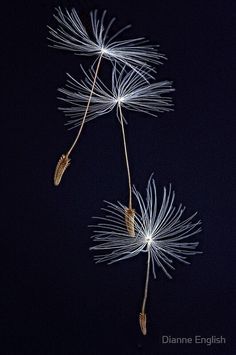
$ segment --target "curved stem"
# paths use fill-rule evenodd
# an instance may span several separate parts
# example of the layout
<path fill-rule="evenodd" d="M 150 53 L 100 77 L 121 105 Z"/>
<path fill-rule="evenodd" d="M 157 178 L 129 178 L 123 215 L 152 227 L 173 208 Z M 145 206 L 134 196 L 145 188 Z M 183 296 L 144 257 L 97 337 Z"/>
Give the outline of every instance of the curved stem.
<path fill-rule="evenodd" d="M 94 76 L 94 78 L 90 94 L 85 111 L 81 125 L 78 133 L 71 147 L 67 153 L 66 156 L 68 157 L 78 141 L 83 128 L 88 111 L 92 97 L 94 91 L 95 83 L 96 85 L 96 80 L 97 78 L 100 65 L 101 64 L 102 54 L 99 57 Z"/>
<path fill-rule="evenodd" d="M 129 163 L 127 149 L 126 139 L 125 135 L 124 122 L 122 111 L 120 103 L 118 104 L 119 110 L 120 120 L 122 131 L 122 135 L 123 139 L 124 149 L 126 164 L 128 177 L 129 193 L 129 209 L 132 209 L 132 190 L 131 177 Z"/>
<path fill-rule="evenodd" d="M 146 279 L 145 283 L 144 296 L 142 306 L 142 314 L 145 314 L 145 310 L 147 297 L 148 291 L 149 278 L 150 270 L 150 258 L 151 254 L 149 248 L 148 251 L 148 255 L 147 266 Z"/>

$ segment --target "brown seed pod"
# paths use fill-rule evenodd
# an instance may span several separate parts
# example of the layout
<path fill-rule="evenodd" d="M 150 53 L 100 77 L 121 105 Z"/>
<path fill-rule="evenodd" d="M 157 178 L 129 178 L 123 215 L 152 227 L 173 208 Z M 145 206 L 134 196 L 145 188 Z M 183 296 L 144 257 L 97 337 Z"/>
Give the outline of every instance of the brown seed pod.
<path fill-rule="evenodd" d="M 139 316 L 139 322 L 141 330 L 143 335 L 146 335 L 147 334 L 147 330 L 146 326 L 147 318 L 145 313 L 140 313 Z"/>
<path fill-rule="evenodd" d="M 127 229 L 128 232 L 131 237 L 135 237 L 134 221 L 135 215 L 135 209 L 127 208 L 125 211 L 125 221 Z"/>
<path fill-rule="evenodd" d="M 70 164 L 71 159 L 66 155 L 63 154 L 60 158 L 57 164 L 54 175 L 54 185 L 57 186 L 59 185 L 63 175 L 65 171 Z"/>

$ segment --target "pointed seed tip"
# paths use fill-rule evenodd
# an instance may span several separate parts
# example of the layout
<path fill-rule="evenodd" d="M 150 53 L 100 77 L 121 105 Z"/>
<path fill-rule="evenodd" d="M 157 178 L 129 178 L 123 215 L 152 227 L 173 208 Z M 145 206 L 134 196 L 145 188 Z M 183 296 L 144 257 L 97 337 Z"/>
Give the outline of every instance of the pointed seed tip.
<path fill-rule="evenodd" d="M 54 186 L 58 186 L 60 183 L 63 175 L 65 171 L 70 164 L 71 159 L 66 155 L 63 154 L 60 158 L 56 166 L 55 172 L 54 175 Z"/>
<path fill-rule="evenodd" d="M 143 335 L 146 335 L 147 333 L 147 328 L 146 324 L 147 322 L 147 318 L 145 313 L 140 313 L 139 316 L 139 322 L 141 331 Z"/>

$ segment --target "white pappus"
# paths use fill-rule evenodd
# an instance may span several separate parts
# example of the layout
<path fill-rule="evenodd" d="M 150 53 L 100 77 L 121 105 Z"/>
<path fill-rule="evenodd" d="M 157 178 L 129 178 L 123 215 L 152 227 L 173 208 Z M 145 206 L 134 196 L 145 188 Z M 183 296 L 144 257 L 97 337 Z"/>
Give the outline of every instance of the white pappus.
<path fill-rule="evenodd" d="M 88 56 L 101 56 L 109 60 L 115 60 L 131 66 L 141 66 L 145 65 L 150 68 L 150 64 L 154 65 L 161 64 L 161 61 L 166 57 L 157 51 L 158 45 L 152 45 L 148 44 L 149 41 L 142 37 L 140 38 L 121 40 L 117 40 L 117 38 L 122 32 L 131 27 L 130 25 L 123 27 L 113 35 L 109 37 L 109 34 L 111 27 L 116 18 L 112 18 L 105 27 L 104 21 L 105 22 L 106 11 L 103 11 L 100 19 L 98 16 L 98 10 L 92 11 L 91 10 L 90 15 L 92 35 L 88 33 L 75 9 L 73 9 L 69 12 L 66 8 L 64 14 L 60 7 L 56 9 L 54 17 L 57 21 L 58 27 L 54 29 L 48 26 L 51 37 L 47 38 L 54 44 L 51 45 L 55 48 L 67 50 L 71 51 L 77 54 Z"/>
<path fill-rule="evenodd" d="M 125 109 L 148 114 L 154 116 L 158 113 L 172 110 L 172 98 L 166 94 L 175 91 L 172 87 L 172 82 L 167 80 L 159 82 L 150 83 L 149 70 L 143 70 L 141 76 L 138 68 L 136 71 L 130 70 L 125 67 L 121 69 L 114 65 L 112 72 L 112 77 L 111 88 L 108 88 L 98 76 L 93 89 L 93 95 L 90 101 L 90 106 L 85 121 L 87 122 L 110 112 L 115 108 L 117 109 L 117 116 L 120 121 L 121 109 Z M 65 88 L 59 88 L 58 91 L 64 95 L 58 98 L 66 103 L 68 107 L 59 107 L 69 119 L 67 124 L 72 126 L 72 128 L 78 127 L 83 121 L 83 116 L 85 108 L 91 93 L 91 86 L 93 82 L 94 74 L 93 68 L 88 73 L 82 68 L 86 79 L 78 81 L 68 74 L 68 80 Z"/>
<path fill-rule="evenodd" d="M 146 202 L 134 186 L 133 192 L 137 200 L 140 213 L 136 212 L 134 219 L 135 238 L 131 238 L 128 233 L 124 220 L 126 207 L 120 203 L 114 204 L 107 201 L 107 207 L 102 209 L 108 214 L 104 217 L 93 217 L 100 221 L 95 227 L 93 238 L 94 242 L 99 243 L 95 246 L 91 247 L 91 250 L 107 252 L 104 254 L 95 256 L 96 263 L 106 262 L 110 264 L 136 256 L 141 252 L 146 252 L 150 253 L 153 274 L 156 278 L 156 266 L 160 267 L 169 278 L 171 278 L 168 268 L 173 269 L 173 259 L 187 264 L 186 257 L 197 254 L 201 252 L 195 250 L 199 243 L 185 240 L 201 231 L 201 221 L 193 222 L 196 213 L 186 219 L 181 220 L 185 208 L 180 204 L 177 209 L 174 205 L 175 194 L 170 184 L 169 189 L 164 188 L 162 203 L 159 211 L 157 205 L 157 192 L 154 178 L 148 180 Z"/>

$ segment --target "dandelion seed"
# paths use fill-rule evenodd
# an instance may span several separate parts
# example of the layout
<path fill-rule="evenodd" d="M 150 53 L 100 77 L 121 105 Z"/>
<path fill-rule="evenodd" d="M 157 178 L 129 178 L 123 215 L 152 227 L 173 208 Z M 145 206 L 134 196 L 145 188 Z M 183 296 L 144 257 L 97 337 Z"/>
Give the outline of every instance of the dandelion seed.
<path fill-rule="evenodd" d="M 105 217 L 98 217 L 99 223 L 92 226 L 94 229 L 93 241 L 99 243 L 89 249 L 104 253 L 94 256 L 96 263 L 106 262 L 109 264 L 131 258 L 143 252 L 147 253 L 147 268 L 146 277 L 142 307 L 139 318 L 141 330 L 143 334 L 147 334 L 146 323 L 146 303 L 147 299 L 150 270 L 151 268 L 154 278 L 156 278 L 156 267 L 160 268 L 168 278 L 172 278 L 168 269 L 174 270 L 173 259 L 189 265 L 186 257 L 202 253 L 195 250 L 200 243 L 186 240 L 201 231 L 201 221 L 193 222 L 196 213 L 186 219 L 181 220 L 185 209 L 181 204 L 177 209 L 174 205 L 175 195 L 170 184 L 168 191 L 165 187 L 162 202 L 160 209 L 158 209 L 157 202 L 157 193 L 154 179 L 150 177 L 147 187 L 147 191 L 146 202 L 142 197 L 140 193 L 133 187 L 133 192 L 137 200 L 140 212 L 136 212 L 134 218 L 134 229 L 135 237 L 130 239 L 124 217 L 128 208 L 118 202 L 116 205 L 107 201 L 107 207 L 103 209 L 106 213 Z"/>
<path fill-rule="evenodd" d="M 70 164 L 70 160 L 72 160 L 68 158 L 68 156 L 63 154 L 60 158 L 57 164 L 54 174 L 54 185 L 57 186 L 59 185 L 63 175 L 65 171 Z"/>

